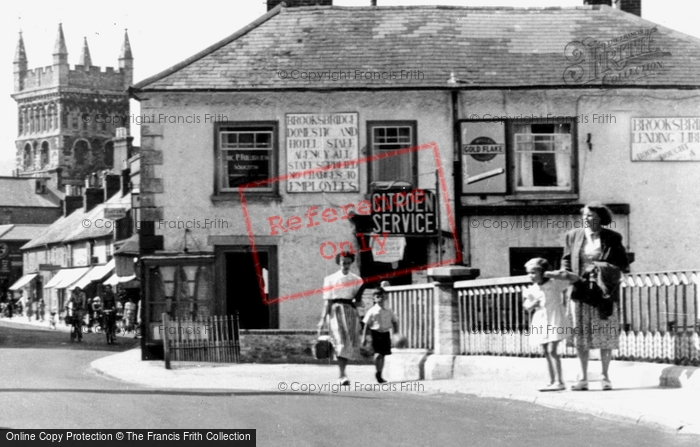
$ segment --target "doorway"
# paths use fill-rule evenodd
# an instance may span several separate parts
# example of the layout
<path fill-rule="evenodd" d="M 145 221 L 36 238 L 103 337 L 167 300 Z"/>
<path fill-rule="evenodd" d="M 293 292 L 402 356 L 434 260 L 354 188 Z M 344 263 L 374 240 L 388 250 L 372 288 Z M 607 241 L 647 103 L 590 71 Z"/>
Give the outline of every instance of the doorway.
<path fill-rule="evenodd" d="M 259 264 L 259 269 L 256 268 L 253 254 L 247 250 L 234 251 L 228 251 L 224 254 L 225 264 L 224 268 L 225 278 L 224 298 L 226 314 L 231 315 L 238 311 L 240 327 L 244 329 L 270 329 L 278 327 L 278 308 L 276 304 L 269 305 L 265 302 L 270 296 L 275 282 L 272 277 L 276 270 L 272 264 L 274 254 L 269 250 L 260 250 L 256 253 Z M 263 288 L 260 287 L 258 272 L 262 275 Z"/>

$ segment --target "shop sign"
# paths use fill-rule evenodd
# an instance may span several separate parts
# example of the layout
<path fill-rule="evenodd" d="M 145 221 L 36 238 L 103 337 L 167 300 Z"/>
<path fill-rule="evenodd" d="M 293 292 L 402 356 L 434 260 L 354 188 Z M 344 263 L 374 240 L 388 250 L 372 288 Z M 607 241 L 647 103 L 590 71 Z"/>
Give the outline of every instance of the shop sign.
<path fill-rule="evenodd" d="M 506 181 L 505 170 L 506 166 L 505 133 L 503 122 L 481 121 L 461 122 L 461 134 L 462 190 L 463 194 L 501 194 L 506 192 Z"/>
<path fill-rule="evenodd" d="M 109 208 L 109 207 L 104 209 L 104 218 L 108 220 L 117 220 L 125 218 L 127 216 L 127 212 L 126 208 Z"/>
<path fill-rule="evenodd" d="M 437 197 L 432 191 L 418 189 L 411 191 L 380 191 L 372 193 L 371 197 L 373 233 L 387 235 L 413 235 L 428 236 L 437 235 L 439 226 Z"/>
<path fill-rule="evenodd" d="M 317 114 L 287 114 L 285 122 L 286 151 L 287 159 L 287 191 L 312 193 L 327 192 L 359 192 L 359 167 L 357 163 L 359 151 L 359 120 L 358 113 L 321 113 Z"/>
<path fill-rule="evenodd" d="M 700 117 L 666 117 L 664 118 L 632 118 L 631 127 L 631 153 L 632 161 L 700 161 Z"/>

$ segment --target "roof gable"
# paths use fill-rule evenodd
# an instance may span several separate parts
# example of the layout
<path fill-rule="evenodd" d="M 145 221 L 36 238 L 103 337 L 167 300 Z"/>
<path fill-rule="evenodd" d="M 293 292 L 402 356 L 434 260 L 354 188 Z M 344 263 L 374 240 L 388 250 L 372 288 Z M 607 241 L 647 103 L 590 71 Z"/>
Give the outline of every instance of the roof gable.
<path fill-rule="evenodd" d="M 0 177 L 0 190 L 3 194 L 0 194 L 0 206 L 7 207 L 28 207 L 55 208 L 59 208 L 59 199 L 50 192 L 43 194 L 36 194 L 36 178 L 8 177 Z"/>
<path fill-rule="evenodd" d="M 6 226 L 0 226 L 0 240 L 9 241 L 28 241 L 41 235 L 49 226 L 48 224 L 14 224 L 12 225 L 8 225 L 9 228 L 5 232 L 2 228 Z"/>
<path fill-rule="evenodd" d="M 105 219 L 105 207 L 112 206 L 130 208 L 131 204 L 131 194 L 121 197 L 121 193 L 117 193 L 106 202 L 97 205 L 87 213 L 83 208 L 78 208 L 69 215 L 60 218 L 50 226 L 38 237 L 30 241 L 22 247 L 23 250 L 40 247 L 52 244 L 73 242 L 82 240 L 111 237 L 115 226 L 105 223 L 110 219 Z"/>
<path fill-rule="evenodd" d="M 600 76 L 586 76 L 581 80 L 573 79 L 570 68 L 576 65 L 576 44 L 607 43 L 616 54 L 585 54 L 581 69 L 590 69 L 593 57 L 608 59 L 607 64 L 617 63 L 616 71 L 624 75 L 611 84 L 630 86 L 699 86 L 700 64 L 700 40 L 606 6 L 585 6 L 569 8 L 488 8 L 433 6 L 395 7 L 333 7 L 276 8 L 247 27 L 170 69 L 137 84 L 134 88 L 140 91 L 338 89 L 447 88 L 451 73 L 464 82 L 461 87 L 483 88 L 579 85 L 611 85 Z M 654 71 L 633 79 L 624 73 L 625 65 L 651 67 Z M 637 38 L 646 33 L 652 36 L 644 49 Z M 385 73 L 384 77 L 367 79 L 368 74 Z M 635 55 L 633 59 L 621 59 L 626 55 Z"/>

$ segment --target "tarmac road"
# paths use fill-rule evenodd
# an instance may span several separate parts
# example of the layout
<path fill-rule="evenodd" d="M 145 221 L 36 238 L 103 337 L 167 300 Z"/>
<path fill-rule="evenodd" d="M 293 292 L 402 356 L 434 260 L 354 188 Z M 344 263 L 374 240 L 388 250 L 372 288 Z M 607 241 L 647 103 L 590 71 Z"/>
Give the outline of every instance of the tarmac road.
<path fill-rule="evenodd" d="M 191 428 L 212 429 L 256 428 L 259 446 L 353 445 L 498 446 L 530 445 L 545 446 L 696 446 L 697 438 L 677 435 L 673 433 L 515 401 L 460 395 L 366 391 L 314 394 L 262 391 L 159 389 L 127 384 L 98 374 L 88 366 L 96 359 L 133 347 L 138 340 L 121 338 L 118 345 L 107 347 L 103 336 L 87 333 L 82 344 L 71 344 L 65 332 L 12 328 L 0 319 L 0 426 L 15 429 L 86 428 L 153 429 Z"/>

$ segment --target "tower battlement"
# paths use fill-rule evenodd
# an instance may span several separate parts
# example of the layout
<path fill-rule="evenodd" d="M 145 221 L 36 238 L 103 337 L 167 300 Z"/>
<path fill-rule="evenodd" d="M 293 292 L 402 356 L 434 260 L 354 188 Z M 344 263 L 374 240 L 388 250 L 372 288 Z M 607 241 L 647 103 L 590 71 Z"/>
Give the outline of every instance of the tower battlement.
<path fill-rule="evenodd" d="M 101 67 L 92 64 L 88 43 L 84 40 L 78 64 L 70 66 L 62 27 L 59 23 L 57 36 L 53 50 L 53 65 L 29 69 L 23 39 L 20 33 L 14 60 L 14 91 L 12 95 L 17 104 L 16 170 L 20 176 L 57 175 L 63 184 L 79 179 L 92 172 L 112 168 L 114 147 L 112 141 L 118 123 L 97 117 L 129 116 L 128 88 L 133 82 L 133 58 L 126 30 L 118 61 L 118 67 Z"/>
<path fill-rule="evenodd" d="M 131 74 L 127 71 L 112 67 L 107 67 L 91 66 L 87 67 L 80 65 L 75 65 L 69 72 L 67 84 L 66 82 L 59 82 L 55 75 L 55 66 L 47 66 L 26 70 L 21 78 L 21 90 L 15 90 L 15 93 L 19 93 L 59 86 L 78 88 L 87 88 L 101 90 L 126 92 L 124 85 L 131 80 L 127 78 Z"/>
<path fill-rule="evenodd" d="M 111 91 L 126 92 L 133 81 L 133 60 L 128 35 L 125 31 L 124 41 L 118 59 L 119 67 L 103 67 L 92 65 L 87 39 L 85 39 L 80 58 L 80 63 L 70 66 L 68 62 L 68 52 L 63 34 L 62 26 L 60 24 L 53 54 L 54 60 L 53 65 L 31 69 L 28 69 L 28 61 L 21 33 L 18 42 L 14 63 L 14 94 L 54 87 L 86 88 L 104 91 Z"/>

